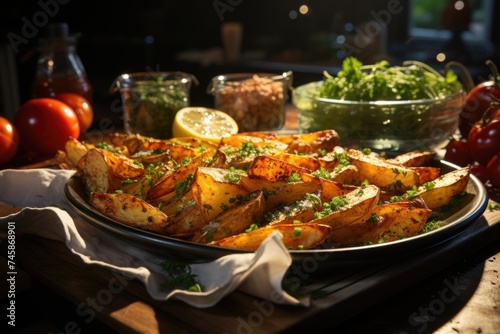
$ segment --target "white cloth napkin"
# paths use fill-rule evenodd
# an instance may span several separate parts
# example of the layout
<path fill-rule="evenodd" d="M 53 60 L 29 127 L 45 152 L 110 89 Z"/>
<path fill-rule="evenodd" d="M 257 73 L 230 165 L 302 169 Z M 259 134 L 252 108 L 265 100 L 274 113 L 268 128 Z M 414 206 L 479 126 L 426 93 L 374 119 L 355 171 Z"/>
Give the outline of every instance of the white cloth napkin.
<path fill-rule="evenodd" d="M 117 237 L 93 227 L 75 214 L 66 202 L 64 188 L 66 181 L 73 175 L 74 171 L 47 169 L 35 169 L 31 170 L 0 170 L 0 202 L 24 208 L 19 212 L 0 218 L 0 228 L 5 229 L 9 222 L 15 222 L 17 236 L 26 233 L 64 242 L 69 249 L 90 265 L 100 265 L 116 271 L 131 279 L 137 279 L 144 283 L 150 296 L 157 300 L 179 299 L 190 305 L 201 308 L 213 306 L 225 296 L 237 289 L 257 297 L 291 305 L 309 305 L 309 299 L 298 300 L 286 293 L 281 286 L 284 275 L 291 264 L 291 257 L 281 241 L 279 233 L 271 235 L 255 253 L 237 254 L 228 255 L 208 263 L 190 264 L 191 268 L 202 288 L 202 292 L 192 292 L 185 290 L 164 291 L 162 285 L 165 281 L 165 273 L 161 271 L 160 263 L 165 260 Z"/>

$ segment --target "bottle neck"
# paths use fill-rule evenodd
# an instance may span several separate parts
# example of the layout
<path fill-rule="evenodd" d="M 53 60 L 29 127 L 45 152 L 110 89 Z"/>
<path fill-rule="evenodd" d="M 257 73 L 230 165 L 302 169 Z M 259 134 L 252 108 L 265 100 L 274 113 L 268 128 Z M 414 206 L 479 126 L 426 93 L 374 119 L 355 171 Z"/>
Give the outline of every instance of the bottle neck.
<path fill-rule="evenodd" d="M 39 43 L 38 48 L 39 52 L 43 54 L 46 53 L 62 52 L 63 53 L 76 53 L 76 49 L 77 45 L 76 39 L 72 38 L 52 38 L 48 39 L 41 39 Z"/>

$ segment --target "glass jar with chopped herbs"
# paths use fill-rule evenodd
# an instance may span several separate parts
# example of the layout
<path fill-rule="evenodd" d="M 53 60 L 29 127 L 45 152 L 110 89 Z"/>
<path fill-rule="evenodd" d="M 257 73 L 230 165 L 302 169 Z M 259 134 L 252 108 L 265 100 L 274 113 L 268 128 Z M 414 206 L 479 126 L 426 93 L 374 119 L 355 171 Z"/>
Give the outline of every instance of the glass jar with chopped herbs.
<path fill-rule="evenodd" d="M 180 109 L 189 106 L 190 102 L 190 89 L 193 82 L 197 83 L 196 79 L 193 75 L 181 72 L 138 72 L 140 73 L 124 74 L 120 75 L 114 82 L 111 90 L 120 92 L 123 105 L 124 127 L 126 133 L 135 134 L 161 139 L 167 139 L 172 137 L 172 125 L 176 112 Z"/>

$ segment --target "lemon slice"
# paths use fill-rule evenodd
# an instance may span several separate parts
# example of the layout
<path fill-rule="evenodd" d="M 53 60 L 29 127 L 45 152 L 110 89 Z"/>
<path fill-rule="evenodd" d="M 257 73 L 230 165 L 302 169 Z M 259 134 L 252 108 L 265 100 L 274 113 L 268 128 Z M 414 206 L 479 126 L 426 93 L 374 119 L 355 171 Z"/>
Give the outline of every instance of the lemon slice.
<path fill-rule="evenodd" d="M 222 137 L 226 137 L 236 134 L 238 131 L 238 126 L 235 120 L 228 114 L 219 110 L 202 107 L 186 107 L 181 109 L 177 112 L 173 122 L 172 131 L 174 137 L 196 137 L 200 139 L 207 140 L 215 143 L 219 143 Z"/>

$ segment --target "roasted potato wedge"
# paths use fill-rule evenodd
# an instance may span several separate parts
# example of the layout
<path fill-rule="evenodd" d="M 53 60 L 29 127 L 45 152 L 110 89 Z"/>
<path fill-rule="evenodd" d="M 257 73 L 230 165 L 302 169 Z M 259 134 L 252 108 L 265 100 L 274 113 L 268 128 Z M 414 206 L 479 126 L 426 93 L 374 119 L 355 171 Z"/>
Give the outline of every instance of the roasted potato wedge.
<path fill-rule="evenodd" d="M 243 233 L 216 241 L 211 244 L 223 247 L 255 251 L 260 245 L 272 232 L 277 231 L 282 234 L 282 240 L 285 246 L 289 249 L 310 249 L 316 247 L 328 238 L 331 230 L 330 226 L 312 223 L 306 223 L 302 224 L 281 224 L 263 227 L 247 233 Z"/>
<path fill-rule="evenodd" d="M 168 224 L 168 217 L 156 208 L 132 195 L 126 194 L 113 193 L 105 194 L 103 193 L 91 192 L 89 201 L 90 205 L 106 216 L 112 219 L 127 225 L 145 230 L 163 234 Z"/>
<path fill-rule="evenodd" d="M 147 192 L 146 198 L 151 201 L 154 201 L 166 195 L 175 193 L 175 189 L 176 185 L 180 181 L 188 179 L 189 175 L 194 175 L 199 167 L 203 165 L 203 155 L 200 155 L 190 159 L 185 163 L 178 165 L 173 169 L 166 171 L 164 175 L 156 182 L 153 184 Z"/>
<path fill-rule="evenodd" d="M 289 204 L 297 201 L 303 198 L 307 194 L 312 194 L 317 192 L 321 189 L 321 185 L 319 183 L 298 181 L 299 182 L 291 182 L 280 180 L 275 182 L 263 179 L 256 179 L 250 178 L 246 175 L 242 175 L 240 181 L 242 185 L 246 188 L 249 193 L 258 190 L 263 191 L 266 201 L 266 211 L 272 211 L 285 204 Z"/>
<path fill-rule="evenodd" d="M 222 138 L 219 148 L 226 156 L 226 161 L 229 167 L 230 166 L 241 169 L 246 169 L 253 161 L 256 156 L 263 155 L 267 155 L 272 156 L 283 152 L 287 149 L 287 145 L 276 140 L 237 134 L 232 136 Z"/>
<path fill-rule="evenodd" d="M 74 138 L 69 138 L 65 144 L 65 148 L 66 158 L 70 168 L 76 167 L 81 159 L 86 155 L 89 149 L 93 147 L 93 146 L 83 143 Z"/>
<path fill-rule="evenodd" d="M 262 191 L 256 191 L 248 195 L 248 200 L 232 207 L 215 217 L 212 221 L 205 225 L 193 236 L 192 241 L 202 243 L 208 243 L 222 239 L 227 237 L 245 232 L 252 224 L 262 218 L 265 212 L 265 200 Z"/>
<path fill-rule="evenodd" d="M 416 235 L 423 227 L 432 211 L 429 209 L 415 206 L 410 202 L 399 202 L 397 203 L 390 203 L 377 206 L 369 213 L 359 220 L 332 231 L 331 237 L 331 241 L 342 246 L 346 246 L 352 244 L 367 244 L 393 241 Z"/>
<path fill-rule="evenodd" d="M 310 170 L 306 168 L 297 166 L 286 161 L 264 155 L 255 157 L 255 158 L 250 166 L 247 171 L 248 176 L 253 179 L 264 179 L 273 182 L 280 180 L 287 180 L 293 174 L 301 174 L 310 172 Z"/>
<path fill-rule="evenodd" d="M 314 220 L 314 216 L 321 206 L 321 202 L 318 196 L 311 194 L 303 199 L 292 203 L 283 205 L 276 210 L 265 214 L 260 224 L 266 225 L 287 224 L 292 224 L 298 221 L 301 222 L 309 222 Z"/>
<path fill-rule="evenodd" d="M 307 169 L 310 172 L 318 169 L 321 167 L 319 162 L 316 158 L 311 156 L 303 155 L 288 153 L 280 153 L 273 156 L 273 158 L 287 162 L 287 163 Z"/>
<path fill-rule="evenodd" d="M 105 155 L 99 149 L 91 148 L 80 161 L 82 168 L 83 180 L 85 187 L 88 192 L 92 192 L 105 193 L 112 192 L 118 187 L 112 183 L 113 181 L 109 171 Z"/>
<path fill-rule="evenodd" d="M 380 189 L 373 185 L 370 185 L 356 189 L 344 195 L 338 196 L 331 199 L 327 202 L 323 203 L 323 208 L 318 218 L 314 219 L 314 223 L 329 225 L 334 230 L 351 223 L 364 216 L 368 213 L 378 204 L 380 193 Z"/>
<path fill-rule="evenodd" d="M 440 168 L 436 167 L 410 167 L 418 174 L 419 180 L 419 186 L 425 184 L 426 182 L 430 182 L 434 180 L 439 177 L 441 172 Z"/>
<path fill-rule="evenodd" d="M 360 189 L 356 186 L 347 184 L 340 183 L 336 181 L 331 179 L 327 179 L 311 175 L 312 174 L 303 174 L 301 177 L 304 182 L 311 182 L 319 184 L 321 187 L 321 198 L 328 201 L 335 197 L 345 195 L 353 190 Z"/>
<path fill-rule="evenodd" d="M 469 179 L 471 167 L 467 166 L 450 172 L 443 175 L 432 181 L 432 186 L 425 184 L 417 188 L 419 194 L 425 202 L 428 207 L 433 210 L 437 209 L 448 204 L 453 197 L 466 189 Z"/>
<path fill-rule="evenodd" d="M 288 144 L 287 151 L 288 153 L 311 154 L 318 154 L 319 151 L 323 150 L 329 152 L 340 143 L 340 138 L 337 132 L 333 130 L 323 130 L 311 133 L 298 134 L 287 136 L 278 136 L 277 140 L 281 141 Z"/>
<path fill-rule="evenodd" d="M 384 189 L 399 191 L 405 191 L 412 188 L 416 184 L 420 184 L 418 173 L 410 168 L 388 162 L 384 159 L 373 155 L 367 155 L 360 151 L 350 149 L 347 151 L 351 164 L 357 167 L 363 179 L 367 179 L 372 184 Z"/>
<path fill-rule="evenodd" d="M 178 238 L 187 239 L 191 238 L 196 232 L 203 228 L 206 224 L 202 213 L 202 209 L 195 201 L 189 202 L 184 206 L 178 202 L 174 203 L 179 205 L 175 207 L 179 209 L 174 216 L 169 216 L 171 223 L 165 228 L 164 234 L 169 236 Z"/>
<path fill-rule="evenodd" d="M 424 166 L 430 164 L 436 155 L 436 151 L 415 150 L 415 151 L 403 153 L 391 159 L 386 159 L 390 163 L 399 164 L 408 167 L 419 167 Z"/>
<path fill-rule="evenodd" d="M 202 215 L 206 223 L 210 222 L 218 215 L 227 209 L 241 202 L 250 192 L 243 186 L 239 180 L 235 180 L 232 175 L 233 171 L 225 169 L 206 167 L 199 167 L 194 177 L 192 188 L 194 199 L 202 209 Z"/>

